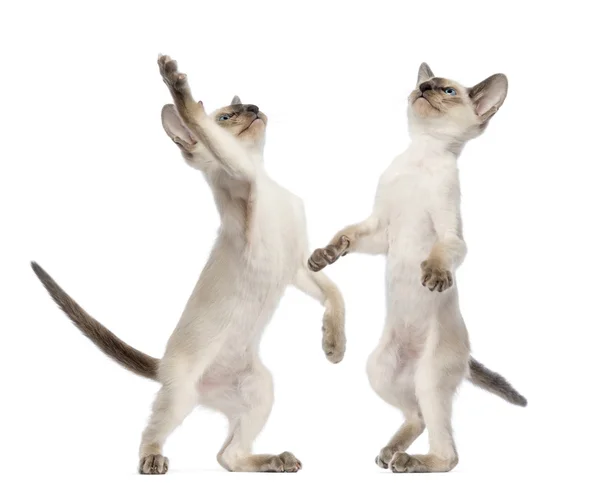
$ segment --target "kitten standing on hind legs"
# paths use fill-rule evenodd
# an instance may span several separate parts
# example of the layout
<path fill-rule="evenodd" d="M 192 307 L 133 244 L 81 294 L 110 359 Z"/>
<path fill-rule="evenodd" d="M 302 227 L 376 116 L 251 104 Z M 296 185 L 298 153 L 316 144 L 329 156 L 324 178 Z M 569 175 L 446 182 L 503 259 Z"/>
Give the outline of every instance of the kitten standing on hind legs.
<path fill-rule="evenodd" d="M 252 453 L 252 444 L 268 419 L 273 402 L 273 384 L 271 374 L 259 358 L 260 339 L 287 286 L 293 285 L 325 306 L 322 344 L 327 357 L 333 364 L 341 361 L 345 352 L 344 302 L 338 289 L 326 276 L 309 271 L 304 262 L 309 255 L 303 202 L 268 176 L 263 165 L 263 151 L 267 118 L 255 105 L 242 103 L 236 95 L 231 104 L 207 115 L 201 103 L 194 101 L 185 75 L 178 72 L 176 62 L 162 55 L 158 61 L 160 71 L 176 105 L 165 105 L 162 112 L 163 128 L 178 147 L 188 164 L 202 171 L 212 191 L 221 219 L 221 226 L 212 251 L 179 321 L 168 342 L 163 358 L 155 359 L 129 346 L 85 312 L 38 264 L 31 263 L 35 272 L 58 305 L 79 329 L 107 355 L 137 374 L 157 381 L 161 384 L 139 450 L 139 471 L 143 474 L 165 474 L 170 462 L 163 454 L 163 445 L 172 432 L 198 404 L 221 411 L 229 420 L 229 434 L 216 458 L 226 470 L 256 472 L 297 472 L 302 464 L 292 453 L 257 455 Z"/>
<path fill-rule="evenodd" d="M 387 315 L 382 337 L 367 363 L 367 372 L 371 386 L 382 399 L 402 411 L 406 420 L 376 458 L 376 463 L 395 472 L 446 472 L 459 463 L 451 426 L 452 403 L 455 392 L 464 378 L 516 405 L 525 406 L 527 402 L 505 379 L 471 358 L 468 334 L 460 312 L 455 273 L 466 255 L 466 246 L 463 240 L 457 160 L 465 144 L 481 134 L 506 97 L 508 83 L 504 75 L 496 74 L 469 89 L 456 82 L 435 76 L 425 63 L 419 69 L 417 86 L 409 97 L 408 114 L 411 143 L 407 150 L 395 159 L 380 178 L 372 213 L 365 221 L 341 229 L 324 249 L 316 249 L 308 261 L 309 268 L 315 273 L 350 252 L 386 255 Z M 425 455 L 408 455 L 407 450 L 426 428 L 429 435 L 429 453 Z"/>

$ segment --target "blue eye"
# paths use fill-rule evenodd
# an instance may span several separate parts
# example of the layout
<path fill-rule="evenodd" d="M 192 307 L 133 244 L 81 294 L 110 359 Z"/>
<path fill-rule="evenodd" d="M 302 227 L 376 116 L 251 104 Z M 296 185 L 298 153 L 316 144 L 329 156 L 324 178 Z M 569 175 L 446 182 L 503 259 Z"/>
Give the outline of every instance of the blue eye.
<path fill-rule="evenodd" d="M 220 116 L 218 120 L 221 121 L 225 121 L 229 119 L 230 119 L 230 115 L 226 114 L 221 116 Z"/>
<path fill-rule="evenodd" d="M 457 94 L 455 89 L 448 87 L 449 88 L 445 88 L 444 92 L 449 95 L 454 96 Z"/>

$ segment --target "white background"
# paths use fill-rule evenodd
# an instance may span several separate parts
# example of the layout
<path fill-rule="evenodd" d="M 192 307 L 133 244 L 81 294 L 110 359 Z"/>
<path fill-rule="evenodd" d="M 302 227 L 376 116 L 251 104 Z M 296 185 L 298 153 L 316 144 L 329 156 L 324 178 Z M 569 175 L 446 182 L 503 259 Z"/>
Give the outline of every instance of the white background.
<path fill-rule="evenodd" d="M 460 161 L 465 232 L 469 253 L 459 275 L 461 302 L 476 358 L 506 376 L 531 402 L 522 410 L 465 383 L 456 399 L 454 425 L 461 462 L 451 474 L 395 477 L 460 481 L 527 480 L 532 476 L 588 473 L 597 459 L 599 246 L 598 227 L 598 104 L 597 23 L 586 2 L 569 1 L 559 8 L 548 2 L 363 2 L 362 7 L 334 2 L 118 2 L 5 2 L 2 7 L 1 139 L 0 338 L 2 479 L 125 480 L 136 478 L 138 444 L 157 385 L 130 374 L 102 355 L 56 308 L 28 266 L 35 259 L 92 314 L 131 345 L 159 357 L 212 246 L 219 220 L 202 175 L 187 166 L 161 128 L 160 109 L 170 99 L 155 65 L 159 51 L 177 58 L 196 94 L 210 110 L 229 102 L 234 93 L 257 105 L 270 116 L 265 164 L 274 178 L 305 199 L 312 248 L 323 245 L 338 228 L 367 216 L 379 174 L 408 143 L 405 101 L 416 80 L 419 63 L 427 61 L 435 73 L 471 85 L 498 71 L 508 75 L 510 88 L 506 102 L 483 136 L 469 144 Z M 294 451 L 305 467 L 295 478 L 307 481 L 386 478 L 373 459 L 401 423 L 401 415 L 378 398 L 368 385 L 364 363 L 380 336 L 384 315 L 383 259 L 354 254 L 327 271 L 342 289 L 347 305 L 348 354 L 341 365 L 329 365 L 320 349 L 322 307 L 294 289 L 289 289 L 263 339 L 262 354 L 275 379 L 276 402 L 270 419 L 254 448 L 261 452 Z M 262 481 L 271 475 L 231 475 L 220 468 L 214 458 L 227 433 L 222 416 L 199 409 L 169 439 L 165 453 L 172 460 L 168 477 L 184 481 Z M 426 434 L 412 449 L 426 451 Z"/>

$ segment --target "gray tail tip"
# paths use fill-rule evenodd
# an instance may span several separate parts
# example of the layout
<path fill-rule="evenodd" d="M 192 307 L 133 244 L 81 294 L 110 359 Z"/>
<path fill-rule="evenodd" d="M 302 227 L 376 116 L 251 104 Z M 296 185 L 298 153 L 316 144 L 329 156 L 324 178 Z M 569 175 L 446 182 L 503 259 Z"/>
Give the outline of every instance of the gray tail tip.
<path fill-rule="evenodd" d="M 47 280 L 49 279 L 51 280 L 50 276 L 46 273 L 46 271 L 36 262 L 31 260 L 30 265 L 34 272 L 40 280 L 45 285 Z"/>
<path fill-rule="evenodd" d="M 514 403 L 518 406 L 523 407 L 527 407 L 528 403 L 528 400 L 523 396 L 519 394 L 515 399 Z"/>

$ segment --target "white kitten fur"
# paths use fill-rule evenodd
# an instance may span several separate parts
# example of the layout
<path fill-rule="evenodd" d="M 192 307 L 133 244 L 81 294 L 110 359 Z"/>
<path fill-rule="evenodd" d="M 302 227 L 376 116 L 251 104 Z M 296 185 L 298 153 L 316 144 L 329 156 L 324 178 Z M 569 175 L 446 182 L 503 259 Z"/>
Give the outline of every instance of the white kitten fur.
<path fill-rule="evenodd" d="M 505 380 L 473 360 L 476 376 L 469 375 L 470 351 L 468 334 L 460 312 L 455 273 L 465 257 L 466 247 L 462 235 L 457 157 L 465 142 L 481 133 L 490 117 L 501 105 L 506 94 L 505 79 L 492 76 L 493 89 L 485 85 L 467 89 L 454 82 L 434 77 L 425 63 L 421 68 L 417 87 L 409 99 L 408 117 L 411 143 L 407 150 L 396 158 L 380 177 L 371 216 L 362 222 L 340 230 L 325 249 L 315 250 L 308 263 L 316 272 L 350 251 L 386 255 L 386 297 L 387 313 L 384 330 L 378 345 L 368 359 L 367 370 L 371 386 L 383 400 L 403 411 L 406 421 L 377 458 L 377 463 L 396 472 L 448 471 L 457 464 L 458 458 L 451 430 L 452 398 L 460 382 L 468 375 L 479 385 L 498 394 L 516 404 L 522 404 L 524 400 Z M 410 456 L 404 453 L 426 426 L 429 434 L 430 452 L 426 455 Z M 477 115 L 477 102 L 488 107 Z M 478 100 L 471 95 L 484 92 Z"/>
<path fill-rule="evenodd" d="M 178 325 L 169 341 L 158 371 L 159 379 L 163 384 L 155 402 L 153 414 L 143 437 L 140 453 L 141 460 L 160 451 L 163 441 L 198 402 L 223 412 L 230 420 L 230 434 L 218 457 L 219 462 L 231 471 L 294 470 L 300 468 L 285 468 L 285 458 L 251 456 L 251 444 L 267 420 L 273 401 L 272 376 L 258 357 L 260 339 L 287 286 L 292 284 L 325 304 L 325 349 L 333 362 L 339 362 L 343 354 L 343 301 L 330 279 L 315 276 L 305 266 L 308 249 L 305 217 L 302 201 L 269 177 L 263 166 L 263 148 L 266 117 L 253 106 L 241 106 L 233 110 L 240 118 L 249 113 L 256 116 L 239 132 L 226 130 L 217 124 L 220 111 L 210 116 L 204 114 L 192 98 L 185 77 L 177 72 L 175 62 L 163 56 L 159 61 L 165 81 L 170 88 L 183 125 L 199 143 L 189 151 L 188 162 L 202 169 L 213 191 L 222 222 L 217 240 Z"/>
<path fill-rule="evenodd" d="M 34 269 L 50 293 L 75 324 L 105 352 L 127 368 L 161 383 L 148 425 L 141 438 L 139 471 L 145 474 L 161 474 L 167 472 L 169 461 L 162 454 L 163 444 L 171 433 L 199 403 L 223 413 L 229 419 L 229 434 L 217 457 L 220 464 L 229 471 L 260 471 L 293 472 L 301 469 L 301 463 L 289 451 L 278 455 L 252 455 L 252 444 L 266 422 L 273 403 L 273 384 L 271 374 L 259 358 L 260 339 L 286 288 L 292 284 L 326 306 L 323 321 L 323 347 L 329 360 L 336 363 L 342 360 L 345 348 L 343 299 L 337 288 L 326 276 L 309 271 L 304 263 L 309 255 L 303 202 L 269 177 L 263 166 L 263 148 L 267 117 L 252 105 L 243 105 L 236 96 L 232 104 L 207 116 L 201 105 L 193 100 L 184 75 L 179 73 L 175 62 L 163 55 L 159 60 L 161 72 L 176 104 L 163 108 L 163 127 L 180 149 L 187 162 L 202 171 L 212 190 L 221 219 L 221 226 L 212 251 L 179 321 L 167 344 L 163 359 L 156 360 L 126 345 L 88 315 L 35 263 Z"/>

